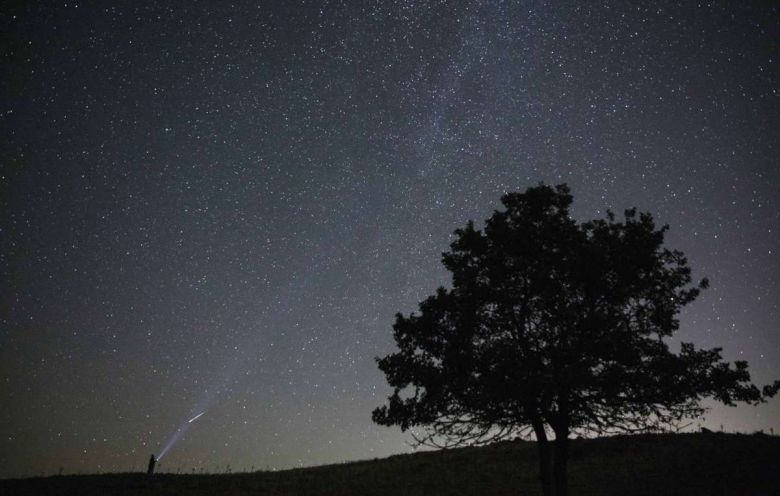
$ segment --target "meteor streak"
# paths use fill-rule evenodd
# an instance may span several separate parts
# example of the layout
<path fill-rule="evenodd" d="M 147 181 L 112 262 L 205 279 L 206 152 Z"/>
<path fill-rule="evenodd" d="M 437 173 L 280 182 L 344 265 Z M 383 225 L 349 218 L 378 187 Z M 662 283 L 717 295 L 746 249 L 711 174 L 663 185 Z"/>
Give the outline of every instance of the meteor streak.
<path fill-rule="evenodd" d="M 188 421 L 188 423 L 191 423 L 200 417 L 205 413 L 205 411 L 200 413 Z"/>

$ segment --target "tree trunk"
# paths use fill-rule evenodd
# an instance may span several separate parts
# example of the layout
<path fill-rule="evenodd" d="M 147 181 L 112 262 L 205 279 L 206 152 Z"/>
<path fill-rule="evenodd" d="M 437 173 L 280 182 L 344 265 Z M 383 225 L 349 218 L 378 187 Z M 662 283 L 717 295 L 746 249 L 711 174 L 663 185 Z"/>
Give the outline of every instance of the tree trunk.
<path fill-rule="evenodd" d="M 554 491 L 552 477 L 552 470 L 550 446 L 543 423 L 539 420 L 534 421 L 532 425 L 536 436 L 539 454 L 540 479 L 542 486 L 544 496 L 556 496 Z"/>
<path fill-rule="evenodd" d="M 569 454 L 569 430 L 568 425 L 563 425 L 555 429 L 556 436 L 554 444 L 554 465 L 553 469 L 555 496 L 568 496 L 567 465 Z"/>

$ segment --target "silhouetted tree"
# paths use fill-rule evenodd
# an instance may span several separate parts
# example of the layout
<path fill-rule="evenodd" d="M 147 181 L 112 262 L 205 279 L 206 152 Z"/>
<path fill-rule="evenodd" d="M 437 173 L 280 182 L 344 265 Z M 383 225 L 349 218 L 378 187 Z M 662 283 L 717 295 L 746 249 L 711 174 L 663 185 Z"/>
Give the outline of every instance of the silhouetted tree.
<path fill-rule="evenodd" d="M 720 348 L 701 350 L 683 342 L 678 353 L 671 351 L 666 341 L 679 328 L 677 313 L 707 286 L 706 279 L 692 287 L 691 272 L 683 253 L 663 247 L 665 227 L 657 228 L 650 214 L 628 210 L 620 222 L 609 212 L 606 219 L 577 223 L 568 212 L 573 199 L 566 184 L 553 188 L 542 184 L 523 193 L 506 194 L 502 199 L 505 211 L 495 211 L 481 232 L 471 222 L 456 231 L 451 251 L 443 254 L 443 264 L 452 274 L 452 289 L 440 288 L 419 305 L 419 314 L 397 315 L 393 330 L 399 351 L 377 360 L 393 391 L 388 404 L 373 411 L 374 422 L 410 429 L 417 443 L 442 447 L 489 442 L 534 433 L 539 447 L 541 480 L 545 495 L 565 496 L 569 437 L 578 432 L 605 433 L 662 430 L 705 412 L 699 401 L 708 396 L 731 406 L 738 401 L 756 404 L 777 392 L 780 382 L 761 391 L 751 384 L 746 362 L 723 363 Z"/>

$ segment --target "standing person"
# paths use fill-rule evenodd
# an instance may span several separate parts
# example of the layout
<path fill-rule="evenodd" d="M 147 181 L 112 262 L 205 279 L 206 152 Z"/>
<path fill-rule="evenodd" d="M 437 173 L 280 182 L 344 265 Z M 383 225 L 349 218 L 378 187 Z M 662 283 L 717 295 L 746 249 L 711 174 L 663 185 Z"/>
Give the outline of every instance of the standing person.
<path fill-rule="evenodd" d="M 147 474 L 150 475 L 154 473 L 155 466 L 157 461 L 154 455 L 155 454 L 152 454 L 149 460 L 148 465 Z"/>

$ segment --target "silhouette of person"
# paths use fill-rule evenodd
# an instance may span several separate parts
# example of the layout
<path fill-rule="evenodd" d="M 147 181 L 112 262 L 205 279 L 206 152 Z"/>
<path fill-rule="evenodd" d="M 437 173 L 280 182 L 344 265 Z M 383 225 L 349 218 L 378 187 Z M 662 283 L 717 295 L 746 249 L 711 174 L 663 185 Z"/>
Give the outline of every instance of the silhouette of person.
<path fill-rule="evenodd" d="M 149 460 L 148 465 L 147 474 L 151 475 L 152 474 L 154 473 L 155 466 L 157 461 L 154 455 L 155 454 L 152 454 Z"/>

